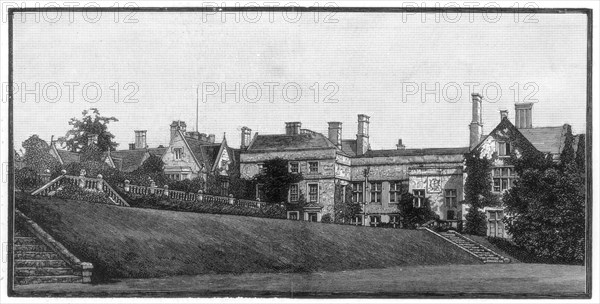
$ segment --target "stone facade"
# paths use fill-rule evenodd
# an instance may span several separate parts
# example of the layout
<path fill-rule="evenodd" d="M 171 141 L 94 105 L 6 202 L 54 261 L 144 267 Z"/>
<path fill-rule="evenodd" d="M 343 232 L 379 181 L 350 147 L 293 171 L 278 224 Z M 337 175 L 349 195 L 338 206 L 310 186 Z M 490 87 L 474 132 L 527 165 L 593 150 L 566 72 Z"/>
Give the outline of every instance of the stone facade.
<path fill-rule="evenodd" d="M 298 219 L 309 220 L 320 220 L 325 213 L 333 216 L 336 183 L 343 185 L 352 184 L 360 189 L 360 196 L 356 192 L 356 203 L 362 204 L 364 213 L 360 218 L 363 225 L 378 221 L 385 223 L 399 218 L 398 201 L 391 199 L 393 192 L 410 192 L 424 188 L 433 208 L 443 220 L 447 218 L 448 210 L 452 210 L 457 217 L 461 212 L 458 202 L 463 200 L 463 155 L 469 148 L 439 149 L 404 149 L 404 145 L 399 144 L 397 150 L 371 150 L 368 142 L 369 117 L 361 114 L 358 118 L 357 141 L 341 139 L 341 122 L 329 122 L 329 138 L 319 133 L 302 130 L 300 122 L 286 123 L 286 134 L 276 135 L 257 135 L 246 149 L 242 149 L 240 157 L 240 166 L 242 178 L 250 179 L 259 173 L 260 167 L 265 161 L 275 158 L 281 158 L 286 160 L 302 174 L 304 179 L 298 183 L 299 193 L 307 199 L 308 207 L 299 214 L 294 214 Z M 318 185 L 318 201 L 310 201 L 309 187 L 314 184 Z M 452 189 L 454 205 L 446 207 L 445 189 Z M 351 142 L 352 150 L 348 150 L 343 147 L 344 142 Z M 438 189 L 424 186 L 428 181 L 432 186 L 435 182 Z M 402 185 L 403 189 L 392 189 L 392 185 Z M 319 164 L 315 173 L 315 163 Z"/>

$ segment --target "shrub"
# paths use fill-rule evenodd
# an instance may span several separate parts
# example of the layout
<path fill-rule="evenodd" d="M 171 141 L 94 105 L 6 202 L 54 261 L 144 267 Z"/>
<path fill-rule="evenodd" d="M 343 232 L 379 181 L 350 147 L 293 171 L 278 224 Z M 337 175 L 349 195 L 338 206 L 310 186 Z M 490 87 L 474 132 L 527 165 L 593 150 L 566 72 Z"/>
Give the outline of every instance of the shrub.
<path fill-rule="evenodd" d="M 136 195 L 127 195 L 127 200 L 131 207 L 145 208 L 176 211 L 180 211 L 200 213 L 239 215 L 256 217 L 285 219 L 287 217 L 285 207 L 274 204 L 267 204 L 266 206 L 259 208 L 244 207 L 232 205 L 226 202 L 216 201 L 184 201 L 167 198 L 163 196 L 153 195 L 144 196 Z"/>
<path fill-rule="evenodd" d="M 104 193 L 93 191 L 95 190 L 85 190 L 80 188 L 76 185 L 66 185 L 60 190 L 56 191 L 55 197 L 60 198 L 67 199 L 84 201 L 92 203 L 113 204 Z"/>
<path fill-rule="evenodd" d="M 466 221 L 466 224 L 464 228 L 464 233 L 469 234 L 483 236 L 487 235 L 487 220 L 486 216 L 484 212 L 476 208 L 471 208 L 465 217 Z"/>
<path fill-rule="evenodd" d="M 333 223 L 333 219 L 331 215 L 329 214 L 324 214 L 321 218 L 321 222 L 324 223 Z"/>
<path fill-rule="evenodd" d="M 15 175 L 15 186 L 23 192 L 34 188 L 38 186 L 39 182 L 38 176 L 36 171 L 27 167 L 21 168 L 23 169 L 16 170 Z"/>

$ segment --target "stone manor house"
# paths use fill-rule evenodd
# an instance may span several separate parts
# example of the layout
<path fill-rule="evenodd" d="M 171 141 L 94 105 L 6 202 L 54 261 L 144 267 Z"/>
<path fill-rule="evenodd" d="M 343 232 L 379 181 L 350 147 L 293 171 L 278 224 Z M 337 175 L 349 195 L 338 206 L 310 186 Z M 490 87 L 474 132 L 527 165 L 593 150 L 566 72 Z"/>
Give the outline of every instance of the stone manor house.
<path fill-rule="evenodd" d="M 489 134 L 483 134 L 482 111 L 482 96 L 474 92 L 472 96 L 472 120 L 469 125 L 470 135 L 470 145 L 465 147 L 412 149 L 404 147 L 400 138 L 395 149 L 375 150 L 370 148 L 370 117 L 364 114 L 358 114 L 356 136 L 344 139 L 342 122 L 328 122 L 328 133 L 324 134 L 302 128 L 301 122 L 285 122 L 285 134 L 252 134 L 252 130 L 246 126 L 241 129 L 241 143 L 239 148 L 230 147 L 225 137 L 219 142 L 215 142 L 215 135 L 187 131 L 185 121 L 174 121 L 170 126 L 170 142 L 168 147 L 149 148 L 146 144 L 146 130 L 135 131 L 135 143 L 130 144 L 129 149 L 106 152 L 104 161 L 112 167 L 125 171 L 133 171 L 151 155 L 161 156 L 165 164 L 164 173 L 174 179 L 189 179 L 200 177 L 206 180 L 207 174 L 211 173 L 220 176 L 222 195 L 228 195 L 228 176 L 233 169 L 238 169 L 243 179 L 251 179 L 258 174 L 267 160 L 278 157 L 287 160 L 290 172 L 301 172 L 304 180 L 288 188 L 288 201 L 293 204 L 303 196 L 308 204 L 300 210 L 288 211 L 288 219 L 318 221 L 326 214 L 333 214 L 335 184 L 351 185 L 353 201 L 362 205 L 363 213 L 354 219 L 356 225 L 375 225 L 399 222 L 398 204 L 403 193 L 409 192 L 415 196 L 414 206 L 422 206 L 427 203 L 440 218 L 455 226 L 464 219 L 468 209 L 462 205 L 466 175 L 464 164 L 464 155 L 473 149 L 497 156 L 492 171 L 492 191 L 499 194 L 510 188 L 517 177 L 513 169 L 502 160 L 521 147 L 510 141 L 509 134 L 517 134 L 521 144 L 525 143 L 544 153 L 550 153 L 556 160 L 564 148 L 567 136 L 573 136 L 569 124 L 555 127 L 533 127 L 532 103 L 515 104 L 515 124 L 510 121 L 506 110 L 500 111 L 500 122 Z M 488 219 L 488 235 L 504 237 L 503 209 L 499 207 L 485 209 Z M 77 153 L 57 149 L 53 141 L 51 153 L 62 163 L 78 161 Z M 261 186 L 257 184 L 256 195 L 258 200 L 261 196 Z M 583 136 L 575 136 L 574 148 Z"/>

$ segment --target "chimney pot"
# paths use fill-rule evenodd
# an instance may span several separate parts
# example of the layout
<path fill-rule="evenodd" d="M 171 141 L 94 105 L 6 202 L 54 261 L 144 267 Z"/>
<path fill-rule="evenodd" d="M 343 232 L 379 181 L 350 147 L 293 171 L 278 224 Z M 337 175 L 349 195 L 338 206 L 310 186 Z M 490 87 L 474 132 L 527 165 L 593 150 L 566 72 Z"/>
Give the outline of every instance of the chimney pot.
<path fill-rule="evenodd" d="M 403 150 L 405 149 L 405 145 L 403 145 L 402 139 L 399 139 L 398 142 L 397 146 L 396 144 L 398 150 Z"/>
<path fill-rule="evenodd" d="M 136 148 L 136 147 L 135 143 L 129 143 L 129 150 L 135 150 Z"/>
<path fill-rule="evenodd" d="M 518 103 L 520 104 L 515 104 L 515 126 L 520 129 L 531 128 L 532 128 L 532 111 L 533 103 Z"/>
<path fill-rule="evenodd" d="M 286 122 L 286 135 L 296 135 L 300 134 L 301 124 L 301 122 Z"/>
<path fill-rule="evenodd" d="M 240 144 L 241 149 L 245 149 L 250 145 L 251 131 L 253 131 L 249 128 L 245 126 L 241 128 L 241 146 Z"/>
<path fill-rule="evenodd" d="M 482 96 L 478 93 L 472 93 L 472 121 L 469 126 L 470 132 L 470 149 L 472 149 L 479 144 L 483 132 L 482 115 Z"/>
<path fill-rule="evenodd" d="M 186 132 L 186 123 L 183 121 L 178 121 L 173 121 L 171 125 L 170 124 L 170 129 L 171 135 L 170 140 L 172 141 L 176 135 L 178 130 L 179 130 L 184 133 Z"/>
<path fill-rule="evenodd" d="M 369 121 L 370 117 L 364 114 L 358 114 L 358 125 L 357 144 L 357 154 L 362 155 L 366 153 L 370 149 L 369 142 Z"/>
<path fill-rule="evenodd" d="M 500 113 L 500 120 L 505 119 L 503 118 L 508 118 L 508 110 L 504 109 L 503 109 L 499 111 Z"/>
<path fill-rule="evenodd" d="M 135 135 L 135 149 L 143 149 L 147 148 L 146 139 L 146 130 L 138 130 L 134 131 Z"/>
<path fill-rule="evenodd" d="M 209 134 L 207 140 L 208 138 L 208 142 L 213 143 L 215 142 L 215 134 Z"/>

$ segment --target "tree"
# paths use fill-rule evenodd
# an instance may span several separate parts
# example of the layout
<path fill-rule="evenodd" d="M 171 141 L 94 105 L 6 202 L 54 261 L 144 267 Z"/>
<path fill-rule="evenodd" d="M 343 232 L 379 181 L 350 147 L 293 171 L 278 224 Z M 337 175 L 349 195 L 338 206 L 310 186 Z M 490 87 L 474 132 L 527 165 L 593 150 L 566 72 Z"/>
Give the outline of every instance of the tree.
<path fill-rule="evenodd" d="M 60 171 L 60 165 L 59 161 L 50 154 L 50 146 L 44 140 L 40 139 L 38 135 L 32 135 L 26 140 L 22 143 L 23 148 L 25 149 L 25 153 L 23 157 L 23 161 L 25 166 L 34 170 L 39 173 L 49 171 L 52 173 Z"/>
<path fill-rule="evenodd" d="M 256 182 L 262 185 L 265 197 L 265 201 L 271 203 L 280 203 L 288 201 L 288 190 L 291 184 L 299 182 L 302 178 L 301 174 L 293 173 L 288 170 L 288 162 L 281 158 L 275 158 L 265 162 L 263 171 L 258 174 L 255 178 Z"/>
<path fill-rule="evenodd" d="M 485 236 L 487 233 L 487 218 L 485 213 L 480 209 L 471 207 L 468 212 L 465 216 L 466 222 L 463 232 L 466 234 Z"/>
<path fill-rule="evenodd" d="M 97 144 L 101 151 L 115 150 L 115 148 L 119 145 L 113 141 L 114 135 L 107 130 L 109 122 L 116 122 L 119 120 L 114 117 L 109 117 L 101 116 L 97 108 L 82 111 L 82 117 L 79 119 L 74 117 L 70 119 L 69 124 L 73 128 L 67 132 L 65 136 L 58 139 L 59 143 L 65 145 L 69 151 L 80 152 L 87 144 L 89 135 L 98 135 L 98 140 Z"/>
<path fill-rule="evenodd" d="M 335 186 L 334 209 L 334 221 L 337 223 L 350 223 L 354 217 L 362 212 L 360 204 L 352 201 L 352 188 L 351 184 L 343 186 L 338 181 Z"/>
<path fill-rule="evenodd" d="M 164 162 L 163 162 L 161 157 L 151 154 L 142 164 L 137 170 L 144 173 L 158 173 L 163 172 Z"/>
<path fill-rule="evenodd" d="M 438 215 L 430 209 L 430 205 L 427 199 L 422 207 L 414 207 L 414 196 L 409 193 L 404 193 L 401 197 L 399 204 L 400 215 L 402 218 L 402 222 L 404 227 L 413 229 L 431 220 L 436 219 L 440 219 Z"/>
<path fill-rule="evenodd" d="M 546 167 L 524 169 L 515 185 L 504 195 L 503 200 L 507 213 L 511 215 L 510 220 L 507 221 L 507 229 L 516 245 L 521 247 L 543 259 L 556 262 L 583 264 L 585 253 L 585 172 L 573 161 L 569 163 L 564 163 Z"/>

